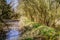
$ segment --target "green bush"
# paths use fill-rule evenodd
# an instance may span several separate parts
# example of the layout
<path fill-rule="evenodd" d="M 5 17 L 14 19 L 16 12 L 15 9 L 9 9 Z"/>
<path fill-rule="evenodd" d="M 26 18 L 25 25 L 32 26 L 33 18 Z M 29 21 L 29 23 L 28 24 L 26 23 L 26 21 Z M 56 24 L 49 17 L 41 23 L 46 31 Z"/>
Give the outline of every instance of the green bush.
<path fill-rule="evenodd" d="M 23 27 L 25 28 L 22 30 L 24 30 L 23 34 L 25 32 L 32 31 L 34 29 L 39 27 L 40 25 L 41 27 L 41 24 L 33 22 L 31 22 L 27 25 Z"/>
<path fill-rule="evenodd" d="M 33 28 L 36 28 L 42 25 L 38 23 L 35 23 L 31 25 L 33 25 Z"/>
<path fill-rule="evenodd" d="M 29 31 L 27 31 L 23 34 L 21 38 L 24 38 L 24 40 L 26 39 L 27 40 L 31 40 L 29 38 L 33 39 L 38 37 L 40 40 L 40 38 L 43 39 L 43 37 L 47 40 L 57 40 L 58 35 L 55 29 L 54 28 L 43 25 L 38 24 L 34 23 L 36 24 L 33 24 L 33 28 Z M 28 26 L 28 28 L 29 28 L 29 27 Z"/>
<path fill-rule="evenodd" d="M 27 38 L 24 40 L 34 40 L 31 38 Z"/>
<path fill-rule="evenodd" d="M 24 30 L 23 28 L 24 31 L 21 37 L 21 39 L 26 40 L 35 40 L 35 38 L 39 38 L 37 40 L 41 38 L 41 39 L 45 38 L 47 40 L 56 40 L 58 35 L 55 29 L 51 27 L 49 27 L 45 25 L 40 24 L 35 22 L 33 22 L 29 20 L 26 19 L 22 21 L 25 23 Z"/>

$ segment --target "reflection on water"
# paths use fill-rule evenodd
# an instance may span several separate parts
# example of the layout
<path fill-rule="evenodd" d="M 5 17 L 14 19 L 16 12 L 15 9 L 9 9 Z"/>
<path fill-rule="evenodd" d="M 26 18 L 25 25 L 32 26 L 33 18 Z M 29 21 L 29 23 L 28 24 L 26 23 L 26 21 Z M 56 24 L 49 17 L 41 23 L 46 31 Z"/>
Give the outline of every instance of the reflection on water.
<path fill-rule="evenodd" d="M 10 30 L 7 34 L 7 39 L 5 40 L 18 40 L 19 36 L 19 34 L 20 34 L 18 30 Z"/>
<path fill-rule="evenodd" d="M 18 26 L 19 21 L 17 20 L 5 20 L 6 24 L 9 24 L 6 35 L 6 39 L 4 40 L 18 40 L 19 37 L 21 33 L 19 30 L 19 24 Z"/>

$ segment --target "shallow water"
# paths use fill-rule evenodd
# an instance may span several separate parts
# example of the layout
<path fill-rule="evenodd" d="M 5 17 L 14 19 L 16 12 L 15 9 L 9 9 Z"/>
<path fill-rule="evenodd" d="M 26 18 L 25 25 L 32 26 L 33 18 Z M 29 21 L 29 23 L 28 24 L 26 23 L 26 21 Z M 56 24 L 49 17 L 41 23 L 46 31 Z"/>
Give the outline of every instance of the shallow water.
<path fill-rule="evenodd" d="M 7 34 L 6 40 L 18 40 L 20 36 L 20 32 L 17 30 L 10 30 Z"/>

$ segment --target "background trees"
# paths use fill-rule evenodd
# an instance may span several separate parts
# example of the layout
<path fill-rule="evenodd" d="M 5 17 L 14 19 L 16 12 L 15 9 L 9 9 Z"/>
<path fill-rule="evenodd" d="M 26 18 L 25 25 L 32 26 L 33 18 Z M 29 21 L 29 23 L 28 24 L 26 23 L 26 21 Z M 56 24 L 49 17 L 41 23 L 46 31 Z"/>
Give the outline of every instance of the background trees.
<path fill-rule="evenodd" d="M 28 17 L 33 21 L 38 22 L 44 24 L 48 26 L 55 26 L 55 21 L 57 18 L 58 20 L 60 16 L 58 15 L 60 15 L 59 12 L 60 14 L 59 9 L 60 8 L 59 5 L 60 5 L 58 1 L 54 0 L 23 0 L 20 2 L 20 6 L 18 7 L 20 11 L 20 15 L 24 15 Z"/>
<path fill-rule="evenodd" d="M 6 0 L 1 0 L 1 6 L 2 14 L 0 16 L 4 19 L 10 19 L 11 17 L 11 13 L 12 13 L 10 5 L 7 5 Z M 8 16 L 8 17 L 7 18 L 7 16 Z"/>

